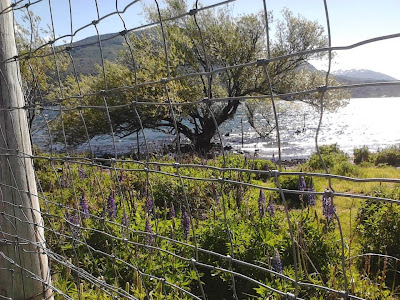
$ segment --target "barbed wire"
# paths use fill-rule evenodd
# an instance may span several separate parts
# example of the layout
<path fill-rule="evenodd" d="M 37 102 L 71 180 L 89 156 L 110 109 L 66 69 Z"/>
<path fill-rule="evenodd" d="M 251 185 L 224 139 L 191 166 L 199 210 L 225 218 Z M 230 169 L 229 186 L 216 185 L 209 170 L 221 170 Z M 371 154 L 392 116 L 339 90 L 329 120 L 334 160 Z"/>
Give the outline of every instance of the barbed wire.
<path fill-rule="evenodd" d="M 38 92 L 37 102 L 0 108 L 12 121 L 14 112 L 40 111 L 44 119 L 41 126 L 31 130 L 31 134 L 45 129 L 51 152 L 30 153 L 30 148 L 8 145 L 7 126 L 11 127 L 15 138 L 22 129 L 12 122 L 0 127 L 2 143 L 0 149 L 1 167 L 9 170 L 11 180 L 0 183 L 0 224 L 10 223 L 16 231 L 19 226 L 26 226 L 36 235 L 34 240 L 13 234 L 0 225 L 0 246 L 14 246 L 14 253 L 20 256 L 27 252 L 48 258 L 51 269 L 42 277 L 0 248 L 0 272 L 19 273 L 23 279 L 21 288 L 13 279 L 12 291 L 26 288 L 24 279 L 29 278 L 43 285 L 43 296 L 49 290 L 65 299 L 84 298 L 84 294 L 95 293 L 103 297 L 135 299 L 151 299 L 156 295 L 187 299 L 216 299 L 204 278 L 208 277 L 229 282 L 229 292 L 232 299 L 284 297 L 288 299 L 304 299 L 315 291 L 347 299 L 362 299 L 368 295 L 360 295 L 355 292 L 348 277 L 353 267 L 352 260 L 362 257 L 379 257 L 397 262 L 392 271 L 397 272 L 397 263 L 400 259 L 386 253 L 363 253 L 351 256 L 339 214 L 333 209 L 334 222 L 339 236 L 340 251 L 337 276 L 341 282 L 336 284 L 312 279 L 303 260 L 305 254 L 316 274 L 320 273 L 307 252 L 302 235 L 302 220 L 289 208 L 288 199 L 291 195 L 330 197 L 331 205 L 339 198 L 364 200 L 399 205 L 400 201 L 394 197 L 338 191 L 336 181 L 392 185 L 400 183 L 399 178 L 364 178 L 331 174 L 321 154 L 319 140 L 327 93 L 331 91 L 400 85 L 400 81 L 329 85 L 333 51 L 345 51 L 381 41 L 400 38 L 400 33 L 375 37 L 345 46 L 332 46 L 328 4 L 323 0 L 329 46 L 275 56 L 271 55 L 267 2 L 263 0 L 263 15 L 266 57 L 231 65 L 213 66 L 210 60 L 198 15 L 206 11 L 225 6 L 235 0 L 222 1 L 202 7 L 197 0 L 187 12 L 167 17 L 163 16 L 159 3 L 155 0 L 156 20 L 131 28 L 126 27 L 125 14 L 140 1 L 131 1 L 120 11 L 116 0 L 114 12 L 100 16 L 98 0 L 94 0 L 97 18 L 74 30 L 73 23 L 72 2 L 68 0 L 70 24 L 70 33 L 57 37 L 54 24 L 53 3 L 48 1 L 51 40 L 38 45 L 33 45 L 32 36 L 35 26 L 31 16 L 35 5 L 43 1 L 18 0 L 2 10 L 0 16 L 24 9 L 29 17 L 31 37 L 29 50 L 0 60 L 1 67 L 26 62 Z M 229 104 L 233 101 L 247 102 L 255 99 L 269 100 L 272 106 L 278 149 L 278 159 L 275 169 L 261 170 L 245 162 L 242 167 L 230 166 L 232 155 L 225 150 L 224 138 L 211 105 L 217 103 Z M 289 236 L 285 255 L 291 258 L 290 272 L 284 273 L 276 267 L 270 253 L 266 253 L 266 262 L 249 260 L 239 254 L 243 251 L 236 243 L 241 237 L 235 233 L 236 225 L 243 217 L 238 204 L 236 209 L 231 208 L 231 194 L 235 188 L 274 193 L 283 201 L 280 210 L 284 216 Z M 318 96 L 319 120 L 315 135 L 315 148 L 325 173 L 306 171 L 283 171 L 279 115 L 276 108 L 277 99 L 291 103 L 299 100 L 295 97 L 312 94 Z M 182 146 L 180 130 L 177 120 L 181 118 L 181 107 L 195 107 L 203 104 L 213 125 L 221 159 L 220 165 L 210 159 L 203 164 L 187 162 Z M 324 85 L 300 91 L 276 92 L 271 80 L 270 64 L 297 57 L 321 53 L 328 54 L 328 68 L 324 75 Z M 192 19 L 199 36 L 198 54 L 205 62 L 203 71 L 184 70 L 183 74 L 176 76 L 170 72 L 171 42 L 166 31 L 171 21 Z M 135 49 L 128 34 L 156 27 L 160 32 L 165 77 L 139 83 Z M 232 70 L 253 68 L 260 68 L 265 75 L 267 92 L 263 94 L 225 97 L 212 95 L 213 76 Z M 150 107 L 165 107 L 171 121 L 176 154 L 168 159 L 151 154 L 142 111 Z M 133 108 L 132 118 L 138 121 L 137 148 L 142 137 L 145 150 L 144 159 L 123 158 L 119 155 L 113 119 L 111 111 L 123 108 Z M 120 36 L 124 39 L 128 56 L 133 66 L 134 84 L 127 86 L 109 87 L 103 43 Z M 103 89 L 87 92 L 83 92 L 73 49 L 92 45 L 98 45 Z M 97 156 L 91 141 L 86 112 L 103 110 L 111 141 L 112 155 L 108 158 Z M 78 112 L 89 152 L 76 154 L 68 143 L 64 114 Z M 174 98 L 172 84 L 188 78 L 201 78 L 207 96 L 189 101 L 179 102 Z M 31 63 L 36 59 L 50 59 L 54 68 L 55 96 L 38 84 L 39 75 Z M 329 191 L 286 188 L 281 181 L 294 176 L 327 179 Z M 216 238 L 226 246 L 215 249 L 203 242 L 203 218 L 222 223 L 223 229 Z M 197 205 L 191 190 L 196 183 L 207 184 L 220 202 L 203 208 Z M 35 175 L 38 191 L 19 184 L 11 159 L 17 159 L 28 178 L 29 164 L 37 165 Z M 79 90 L 74 96 L 65 93 L 58 55 L 65 55 L 72 68 L 71 75 Z M 178 203 L 181 220 L 175 215 L 165 222 L 172 210 L 154 187 L 161 180 L 169 180 L 163 186 L 171 192 L 170 204 Z M 119 17 L 124 30 L 102 38 L 98 25 L 114 16 Z M 74 39 L 78 33 L 92 26 L 95 30 L 96 42 L 74 44 Z M 117 104 L 109 103 L 109 97 L 116 93 L 133 90 L 134 95 L 127 103 Z M 139 88 L 160 86 L 163 91 L 161 96 L 152 98 L 141 97 Z M 54 152 L 56 129 L 50 123 L 60 122 L 62 152 Z M 269 292 L 259 297 L 243 289 L 243 282 L 254 288 L 263 288 Z M 22 199 L 27 195 L 31 202 L 22 204 L 12 197 L 4 197 L 5 191 L 11 191 Z M 85 104 L 82 99 L 100 95 L 102 105 Z M 123 177 L 125 175 L 135 177 L 134 187 L 126 187 Z M 263 182 L 251 180 L 250 175 L 266 176 Z M 11 95 L 11 89 L 1 70 L 2 81 Z M 59 115 L 51 120 L 44 112 L 55 112 Z M 71 38 L 68 45 L 55 46 L 66 38 Z M 1 299 L 14 299 L 9 295 L 0 294 Z M 206 218 L 199 215 L 201 208 L 207 212 Z M 39 199 L 41 207 L 36 206 L 31 199 Z M 68 288 L 68 281 L 76 287 L 73 291 Z M 6 205 L 13 210 L 12 214 L 3 209 Z M 21 79 L 18 83 L 22 90 L 24 85 Z M 182 232 L 177 233 L 177 222 Z M 23 140 L 27 146 L 31 141 Z"/>

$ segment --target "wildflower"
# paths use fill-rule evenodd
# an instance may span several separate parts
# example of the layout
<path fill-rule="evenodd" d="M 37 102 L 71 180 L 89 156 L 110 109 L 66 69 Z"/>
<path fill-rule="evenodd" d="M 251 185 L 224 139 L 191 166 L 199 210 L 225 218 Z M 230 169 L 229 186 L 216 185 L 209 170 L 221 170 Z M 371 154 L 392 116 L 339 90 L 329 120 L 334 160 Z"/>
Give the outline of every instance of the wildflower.
<path fill-rule="evenodd" d="M 150 196 L 148 195 L 147 194 L 145 205 L 145 211 L 149 216 L 153 211 L 153 202 Z"/>
<path fill-rule="evenodd" d="M 265 213 L 265 205 L 266 199 L 265 201 L 265 196 L 262 190 L 260 190 L 258 201 L 258 205 L 259 213 L 260 218 L 264 217 Z"/>
<path fill-rule="evenodd" d="M 130 226 L 129 225 L 129 219 L 126 213 L 125 208 L 123 211 L 123 215 L 121 220 L 121 224 L 126 227 Z"/>
<path fill-rule="evenodd" d="M 274 217 L 275 215 L 274 201 L 273 200 L 271 196 L 269 199 L 268 207 L 267 205 L 267 211 L 270 217 Z"/>
<path fill-rule="evenodd" d="M 79 232 L 80 234 L 79 227 L 79 221 L 78 217 L 75 213 L 70 215 L 69 215 L 67 219 L 69 224 L 71 234 L 73 239 L 79 239 Z"/>
<path fill-rule="evenodd" d="M 85 194 L 82 190 L 82 194 L 80 200 L 80 206 L 82 214 L 82 218 L 85 219 L 90 217 L 88 205 L 85 195 Z"/>
<path fill-rule="evenodd" d="M 325 188 L 324 194 L 322 198 L 322 201 L 323 215 L 328 219 L 326 220 L 331 221 L 335 212 L 335 208 L 333 203 L 332 198 L 330 194 L 330 190 L 326 189 Z"/>
<path fill-rule="evenodd" d="M 147 216 L 146 218 L 145 231 L 147 234 L 145 236 L 145 244 L 148 245 L 152 245 L 153 243 L 153 233 L 152 228 L 149 217 Z"/>
<path fill-rule="evenodd" d="M 273 153 L 271 161 L 272 161 L 276 169 L 276 165 L 277 165 L 274 153 Z"/>
<path fill-rule="evenodd" d="M 215 201 L 218 206 L 220 205 L 220 196 L 218 192 L 217 192 L 215 196 Z"/>
<path fill-rule="evenodd" d="M 273 258 L 272 259 L 272 266 L 274 271 L 278 273 L 282 273 L 282 264 L 281 259 L 279 253 L 277 249 L 275 249 L 275 254 Z"/>
<path fill-rule="evenodd" d="M 241 186 L 240 185 L 237 189 L 236 204 L 237 208 L 239 209 L 243 200 L 243 187 Z"/>
<path fill-rule="evenodd" d="M 115 200 L 116 202 L 115 196 L 115 192 L 113 191 L 111 191 L 109 196 L 108 198 L 107 205 L 108 215 L 111 220 L 113 220 L 115 218 L 116 214 L 116 205 Z"/>
<path fill-rule="evenodd" d="M 69 181 L 67 175 L 63 174 L 63 175 L 60 180 L 60 184 L 61 188 L 68 188 L 69 186 Z"/>
<path fill-rule="evenodd" d="M 80 179 L 84 179 L 86 176 L 86 172 L 84 168 L 78 168 L 78 175 Z"/>
<path fill-rule="evenodd" d="M 186 239 L 188 238 L 190 231 L 190 218 L 185 208 L 184 210 L 183 208 L 182 213 L 182 226 L 185 238 Z"/>
<path fill-rule="evenodd" d="M 298 189 L 301 191 L 305 191 L 307 187 L 306 184 L 305 179 L 303 175 L 301 175 L 299 176 L 299 180 Z"/>
<path fill-rule="evenodd" d="M 169 212 L 169 218 L 172 219 L 176 217 L 176 214 L 173 202 L 171 201 Z"/>
<path fill-rule="evenodd" d="M 316 202 L 316 195 L 314 194 L 308 194 L 308 205 L 311 206 L 315 206 Z M 314 187 L 312 179 L 308 188 L 308 191 L 315 192 L 315 188 Z"/>
<path fill-rule="evenodd" d="M 121 172 L 121 173 L 118 177 L 118 181 L 121 183 L 123 183 L 125 179 L 126 178 L 125 173 Z"/>

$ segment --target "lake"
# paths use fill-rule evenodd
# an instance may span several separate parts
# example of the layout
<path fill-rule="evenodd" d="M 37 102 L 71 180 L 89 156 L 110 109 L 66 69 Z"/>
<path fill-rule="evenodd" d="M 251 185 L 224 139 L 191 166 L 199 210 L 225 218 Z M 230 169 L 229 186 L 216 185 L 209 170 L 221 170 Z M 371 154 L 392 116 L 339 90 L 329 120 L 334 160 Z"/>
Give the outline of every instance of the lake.
<path fill-rule="evenodd" d="M 348 105 L 339 109 L 335 112 L 325 112 L 318 140 L 320 145 L 337 143 L 341 149 L 351 155 L 355 147 L 367 146 L 370 150 L 375 151 L 393 145 L 400 144 L 400 128 L 399 124 L 400 98 L 355 98 L 350 100 Z M 315 136 L 319 119 L 319 113 L 306 104 L 298 102 L 290 102 L 282 105 L 286 109 L 278 116 L 281 139 L 282 159 L 303 158 L 309 157 L 315 150 Z M 231 146 L 234 151 L 243 152 L 253 156 L 255 152 L 260 157 L 270 158 L 273 154 L 277 155 L 278 151 L 275 133 L 268 138 L 259 138 L 247 122 L 242 108 L 233 120 L 227 122 L 221 126 L 220 131 L 223 136 L 224 145 Z M 146 137 L 150 150 L 172 142 L 175 136 L 162 133 L 146 130 Z M 113 153 L 112 140 L 107 136 L 99 136 L 91 140 L 92 149 L 99 155 L 106 153 Z M 137 148 L 136 134 L 122 139 L 116 137 L 116 145 L 119 154 L 129 153 Z M 47 137 L 46 131 L 35 129 L 33 136 L 34 143 L 45 149 Z M 83 151 L 88 150 L 87 145 L 81 145 L 76 151 Z M 54 150 L 62 150 L 62 145 L 54 145 Z M 243 119 L 243 148 L 242 145 L 242 132 L 241 119 Z M 36 128 L 42 123 L 38 117 Z M 143 138 L 140 138 L 140 143 L 143 143 Z"/>

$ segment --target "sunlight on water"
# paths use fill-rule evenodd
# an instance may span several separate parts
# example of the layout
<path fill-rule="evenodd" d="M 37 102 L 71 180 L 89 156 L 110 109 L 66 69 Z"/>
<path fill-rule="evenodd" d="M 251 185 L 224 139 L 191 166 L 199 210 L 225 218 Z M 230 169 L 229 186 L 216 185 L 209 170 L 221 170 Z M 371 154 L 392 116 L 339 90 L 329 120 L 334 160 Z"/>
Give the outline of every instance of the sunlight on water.
<path fill-rule="evenodd" d="M 374 151 L 400 143 L 400 128 L 399 124 L 400 98 L 358 98 L 350 100 L 349 104 L 335 112 L 324 112 L 323 121 L 318 141 L 320 145 L 337 143 L 339 147 L 351 155 L 355 147 L 368 146 L 370 150 Z M 309 157 L 315 150 L 315 136 L 320 113 L 303 103 L 285 103 L 288 107 L 287 111 L 278 116 L 281 136 L 282 159 Z M 266 139 L 259 138 L 255 131 L 248 124 L 242 108 L 235 118 L 221 126 L 220 130 L 225 146 L 231 146 L 234 150 L 252 155 L 256 153 L 260 157 L 270 158 L 274 152 L 277 157 L 278 149 L 275 133 Z M 146 139 L 151 151 L 159 149 L 162 144 L 167 144 L 173 142 L 174 136 L 145 129 Z M 92 147 L 97 154 L 113 153 L 112 141 L 109 136 L 98 136 L 91 140 Z M 135 134 L 122 139 L 116 138 L 117 147 L 119 154 L 125 154 L 136 150 L 137 138 Z M 44 130 L 32 131 L 37 133 L 33 135 L 34 143 L 43 146 L 48 139 Z M 88 151 L 87 144 L 78 147 L 78 151 Z M 241 118 L 243 118 L 243 148 L 240 142 L 242 142 Z M 144 140 L 140 134 L 141 151 L 144 151 L 143 146 Z M 56 145 L 55 149 L 61 149 L 63 145 Z M 40 117 L 36 122 L 40 124 Z M 216 138 L 214 142 L 220 142 Z"/>
<path fill-rule="evenodd" d="M 320 145 L 337 143 L 339 147 L 351 155 L 355 147 L 368 146 L 370 150 L 374 151 L 400 143 L 400 131 L 399 120 L 400 98 L 357 98 L 350 100 L 349 104 L 335 112 L 325 112 L 318 140 Z M 315 152 L 315 136 L 319 118 L 319 112 L 312 110 L 307 104 L 296 105 L 296 111 L 292 110 L 285 114 L 279 116 L 281 138 L 282 158 L 304 158 Z M 242 149 L 241 144 L 241 129 L 231 123 L 222 129 L 227 131 L 231 130 L 229 135 L 226 139 L 226 143 L 231 145 L 234 149 L 252 154 L 256 151 L 260 157 L 270 157 L 273 153 L 277 154 L 278 150 L 275 135 L 269 139 L 254 138 L 255 134 L 248 126 L 244 126 L 245 143 Z"/>

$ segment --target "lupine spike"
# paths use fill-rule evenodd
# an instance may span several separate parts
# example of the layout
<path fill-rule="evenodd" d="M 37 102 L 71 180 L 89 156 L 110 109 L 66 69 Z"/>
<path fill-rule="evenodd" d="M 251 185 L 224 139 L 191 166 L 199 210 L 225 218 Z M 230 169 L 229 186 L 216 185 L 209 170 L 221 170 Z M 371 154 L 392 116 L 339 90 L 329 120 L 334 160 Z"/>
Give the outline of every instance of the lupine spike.
<path fill-rule="evenodd" d="M 153 202 L 150 196 L 148 195 L 147 194 L 145 205 L 145 212 L 149 215 L 153 213 Z"/>
<path fill-rule="evenodd" d="M 215 199 L 216 204 L 219 206 L 220 206 L 220 196 L 218 192 L 216 192 Z"/>
<path fill-rule="evenodd" d="M 259 217 L 262 218 L 264 217 L 265 213 L 265 201 L 266 203 L 264 192 L 263 194 L 263 190 L 260 190 L 258 201 Z"/>
<path fill-rule="evenodd" d="M 82 218 L 85 219 L 90 217 L 88 205 L 85 195 L 84 191 L 82 191 L 82 194 L 80 200 L 80 207 L 82 214 Z"/>
<path fill-rule="evenodd" d="M 122 221 L 121 219 L 121 224 L 126 227 L 129 227 L 129 219 L 126 213 L 125 208 L 123 211 Z"/>
<path fill-rule="evenodd" d="M 243 200 L 243 190 L 242 186 L 239 186 L 237 189 L 236 203 L 237 209 L 240 209 L 241 204 Z"/>
<path fill-rule="evenodd" d="M 330 190 L 329 189 L 325 189 L 324 194 L 322 198 L 322 204 L 323 214 L 329 222 L 330 221 L 331 221 L 335 212 L 336 211 L 330 194 Z"/>
<path fill-rule="evenodd" d="M 305 179 L 303 175 L 300 175 L 299 178 L 299 182 L 298 189 L 301 191 L 305 191 L 307 187 Z"/>
<path fill-rule="evenodd" d="M 278 273 L 282 273 L 283 267 L 282 269 L 282 264 L 281 260 L 280 255 L 277 249 L 275 249 L 275 254 L 273 258 L 272 259 L 272 266 L 274 271 Z"/>
<path fill-rule="evenodd" d="M 190 231 L 190 219 L 189 215 L 186 210 L 187 209 L 183 209 L 182 214 L 182 226 L 185 238 L 186 239 L 188 238 Z"/>
<path fill-rule="evenodd" d="M 173 202 L 171 201 L 170 205 L 169 214 L 169 218 L 172 219 L 176 217 L 176 214 Z"/>
<path fill-rule="evenodd" d="M 78 175 L 80 179 L 84 179 L 86 176 L 86 172 L 84 168 L 79 168 L 78 171 Z"/>
<path fill-rule="evenodd" d="M 267 207 L 267 211 L 270 217 L 275 217 L 275 213 L 274 202 L 271 196 L 270 195 L 269 202 Z"/>
<path fill-rule="evenodd" d="M 150 220 L 148 216 L 146 216 L 145 232 L 149 234 L 146 234 L 145 237 L 145 244 L 148 245 L 152 245 L 153 243 L 153 233 L 152 226 L 150 222 Z"/>
<path fill-rule="evenodd" d="M 116 206 L 115 191 L 111 191 L 108 199 L 107 204 L 108 215 L 111 220 L 113 220 L 116 216 Z"/>
<path fill-rule="evenodd" d="M 79 232 L 80 234 L 79 227 L 79 220 L 77 215 L 76 214 L 73 214 L 69 215 L 67 219 L 68 219 L 70 230 L 71 234 L 74 239 L 79 239 Z"/>
<path fill-rule="evenodd" d="M 274 153 L 273 153 L 271 161 L 272 161 L 275 167 L 275 170 L 277 168 L 277 164 Z"/>
<path fill-rule="evenodd" d="M 316 204 L 316 195 L 314 194 L 308 194 L 308 205 L 311 206 L 315 206 Z M 314 187 L 312 179 L 311 178 L 310 186 L 309 184 L 308 191 L 315 192 L 315 187 Z"/>

